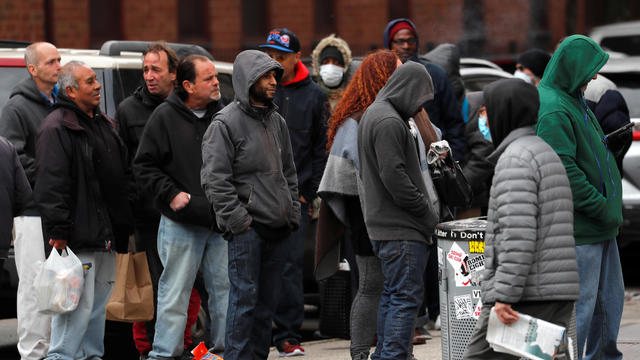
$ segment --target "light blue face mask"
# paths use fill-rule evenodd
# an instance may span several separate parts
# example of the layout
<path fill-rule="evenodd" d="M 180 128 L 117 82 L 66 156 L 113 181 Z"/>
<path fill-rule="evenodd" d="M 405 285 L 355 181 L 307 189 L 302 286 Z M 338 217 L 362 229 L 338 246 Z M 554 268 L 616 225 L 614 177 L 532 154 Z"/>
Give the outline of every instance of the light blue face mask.
<path fill-rule="evenodd" d="M 492 141 L 491 137 L 490 130 L 487 124 L 487 116 L 479 116 L 478 121 L 478 127 L 480 131 L 486 140 L 490 142 Z"/>

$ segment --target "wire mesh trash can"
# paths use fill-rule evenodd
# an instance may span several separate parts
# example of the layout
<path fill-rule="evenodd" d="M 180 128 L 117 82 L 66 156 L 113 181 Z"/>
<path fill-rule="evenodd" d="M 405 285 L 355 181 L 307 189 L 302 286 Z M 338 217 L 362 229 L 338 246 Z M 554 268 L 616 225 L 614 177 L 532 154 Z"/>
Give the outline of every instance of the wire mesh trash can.
<path fill-rule="evenodd" d="M 484 235 L 486 227 L 486 218 L 472 218 L 437 224 L 435 232 L 438 243 L 438 275 L 440 294 L 440 307 L 442 356 L 442 360 L 461 360 L 473 332 L 482 307 L 480 296 L 479 276 L 484 267 Z"/>

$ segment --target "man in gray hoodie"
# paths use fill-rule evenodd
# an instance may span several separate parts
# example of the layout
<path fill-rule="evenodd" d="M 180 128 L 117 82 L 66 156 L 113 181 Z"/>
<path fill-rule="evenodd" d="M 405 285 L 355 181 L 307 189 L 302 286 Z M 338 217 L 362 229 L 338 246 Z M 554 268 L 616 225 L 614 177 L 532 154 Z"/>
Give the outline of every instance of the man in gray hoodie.
<path fill-rule="evenodd" d="M 229 277 L 231 285 L 229 296 L 224 358 L 230 360 L 268 357 L 271 340 L 272 314 L 276 305 L 287 252 L 287 239 L 298 226 L 300 219 L 300 206 L 296 170 L 286 122 L 277 112 L 277 107 L 273 102 L 277 84 L 283 73 L 282 66 L 263 52 L 247 49 L 235 58 L 232 77 L 235 100 L 215 115 L 203 138 L 201 182 L 207 198 L 213 205 L 218 225 L 229 241 L 228 250 Z"/>
<path fill-rule="evenodd" d="M 396 70 L 378 94 L 375 101 L 364 113 L 358 129 L 358 153 L 361 166 L 359 175 L 363 185 L 361 197 L 365 222 L 375 253 L 382 261 L 382 270 L 385 278 L 384 289 L 379 305 L 377 326 L 378 344 L 371 359 L 407 359 L 418 308 L 423 299 L 424 285 L 423 276 L 428 256 L 428 249 L 434 228 L 439 218 L 439 201 L 429 174 L 425 156 L 425 146 L 412 118 L 422 109 L 422 104 L 433 98 L 433 83 L 424 66 L 414 62 L 407 62 Z"/>

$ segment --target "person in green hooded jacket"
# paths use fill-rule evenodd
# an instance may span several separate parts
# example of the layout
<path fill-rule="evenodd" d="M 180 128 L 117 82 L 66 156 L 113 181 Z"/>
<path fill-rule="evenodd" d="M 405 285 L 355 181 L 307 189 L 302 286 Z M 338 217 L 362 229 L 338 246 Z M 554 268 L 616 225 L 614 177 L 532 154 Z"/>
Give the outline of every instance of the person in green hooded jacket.
<path fill-rule="evenodd" d="M 589 81 L 596 78 L 598 72 L 610 57 L 592 39 L 579 35 L 572 35 L 563 40 L 550 60 L 538 89 L 540 100 L 537 129 L 537 135 L 544 139 L 559 155 L 565 167 L 570 182 L 574 206 L 574 232 L 580 287 L 580 297 L 576 304 L 578 351 L 579 359 L 622 359 L 622 355 L 616 347 L 616 343 L 624 301 L 624 286 L 616 239 L 622 220 L 622 192 L 621 177 L 615 161 L 615 154 L 608 149 L 603 140 L 605 135 L 593 113 L 588 109 L 583 93 Z"/>

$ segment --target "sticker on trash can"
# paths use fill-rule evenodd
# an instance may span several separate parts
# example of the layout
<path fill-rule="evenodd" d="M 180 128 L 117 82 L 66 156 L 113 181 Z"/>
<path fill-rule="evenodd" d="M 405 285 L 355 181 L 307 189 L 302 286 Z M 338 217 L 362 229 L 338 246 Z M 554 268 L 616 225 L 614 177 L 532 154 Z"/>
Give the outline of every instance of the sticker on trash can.
<path fill-rule="evenodd" d="M 477 259 L 479 256 L 469 259 L 469 257 L 455 241 L 447 255 L 447 259 L 455 271 L 455 282 L 457 287 L 473 286 L 477 286 L 478 280 L 477 271 L 484 269 L 484 254 L 481 259 Z M 470 262 L 473 267 L 469 266 Z"/>
<path fill-rule="evenodd" d="M 473 312 L 472 317 L 473 318 L 476 320 L 478 320 L 480 316 L 482 309 L 482 302 L 480 298 L 477 302 Z"/>
<path fill-rule="evenodd" d="M 456 319 L 465 319 L 473 317 L 473 312 L 474 308 L 472 302 L 471 295 L 467 294 L 466 295 L 456 296 L 454 298 L 455 311 L 456 315 Z"/>
<path fill-rule="evenodd" d="M 484 253 L 484 249 L 485 243 L 484 241 L 469 241 L 469 252 L 472 253 Z"/>
<path fill-rule="evenodd" d="M 472 258 L 466 260 L 467 267 L 469 271 L 470 272 L 474 272 L 484 270 L 485 266 L 485 259 L 484 255 L 479 255 Z"/>

